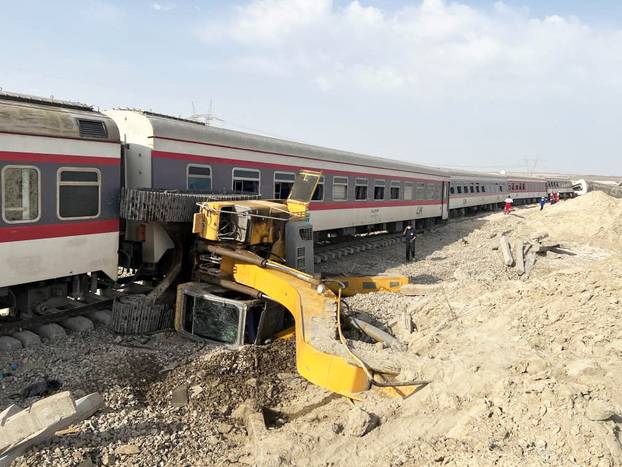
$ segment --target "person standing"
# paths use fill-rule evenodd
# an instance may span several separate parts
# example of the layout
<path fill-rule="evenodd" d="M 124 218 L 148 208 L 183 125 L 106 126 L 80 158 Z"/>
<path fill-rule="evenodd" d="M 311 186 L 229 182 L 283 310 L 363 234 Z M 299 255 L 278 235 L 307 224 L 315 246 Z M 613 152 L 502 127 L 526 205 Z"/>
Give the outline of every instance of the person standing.
<path fill-rule="evenodd" d="M 559 192 L 555 192 L 555 203 L 558 203 L 560 199 L 560 197 Z"/>
<path fill-rule="evenodd" d="M 504 215 L 508 215 L 510 212 L 512 207 L 513 201 L 510 195 L 505 199 L 504 214 Z"/>
<path fill-rule="evenodd" d="M 544 205 L 546 201 L 544 196 L 543 195 L 539 201 L 540 207 L 541 212 L 543 209 Z"/>
<path fill-rule="evenodd" d="M 405 240 L 406 246 L 406 261 L 415 260 L 415 241 L 416 237 L 415 230 L 409 222 L 404 230 L 402 235 Z"/>

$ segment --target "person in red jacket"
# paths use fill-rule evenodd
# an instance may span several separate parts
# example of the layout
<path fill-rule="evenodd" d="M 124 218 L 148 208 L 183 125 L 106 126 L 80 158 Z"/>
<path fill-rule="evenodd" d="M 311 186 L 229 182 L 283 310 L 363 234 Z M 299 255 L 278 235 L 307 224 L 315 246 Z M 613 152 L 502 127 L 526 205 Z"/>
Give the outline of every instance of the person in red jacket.
<path fill-rule="evenodd" d="M 507 196 L 509 197 L 505 199 L 504 214 L 506 215 L 510 213 L 513 203 L 511 196 Z"/>

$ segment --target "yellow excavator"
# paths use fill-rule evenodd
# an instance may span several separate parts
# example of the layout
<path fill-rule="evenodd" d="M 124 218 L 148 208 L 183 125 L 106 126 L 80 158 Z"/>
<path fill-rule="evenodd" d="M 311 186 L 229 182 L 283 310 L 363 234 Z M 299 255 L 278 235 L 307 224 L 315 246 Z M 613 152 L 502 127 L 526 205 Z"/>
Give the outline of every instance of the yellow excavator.
<path fill-rule="evenodd" d="M 309 204 L 321 173 L 301 170 L 297 175 L 287 200 L 214 201 L 200 204 L 200 211 L 194 215 L 193 231 L 198 237 L 192 253 L 193 263 L 192 282 L 180 284 L 177 290 L 175 325 L 178 332 L 191 338 L 218 342 L 232 346 L 262 342 L 276 335 L 293 320 L 296 349 L 296 363 L 299 374 L 311 382 L 336 393 L 355 399 L 374 387 L 390 395 L 406 397 L 426 383 L 419 381 L 407 381 L 387 348 L 381 351 L 377 345 L 345 338 L 342 328 L 342 296 L 365 292 L 380 291 L 396 292 L 408 282 L 407 277 L 363 276 L 323 278 L 313 273 L 313 235 L 308 213 Z M 360 329 L 377 340 L 386 340 L 381 330 L 360 322 Z"/>

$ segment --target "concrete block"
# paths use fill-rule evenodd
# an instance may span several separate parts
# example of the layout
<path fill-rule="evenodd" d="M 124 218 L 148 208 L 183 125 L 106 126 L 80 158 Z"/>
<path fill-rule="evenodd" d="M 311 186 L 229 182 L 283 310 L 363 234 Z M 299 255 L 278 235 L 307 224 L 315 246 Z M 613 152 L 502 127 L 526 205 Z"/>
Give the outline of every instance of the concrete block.
<path fill-rule="evenodd" d="M 39 336 L 35 333 L 31 331 L 27 330 L 15 333 L 11 336 L 20 341 L 22 345 L 26 348 L 36 346 L 41 344 L 41 340 Z"/>
<path fill-rule="evenodd" d="M 35 402 L 30 409 L 31 414 L 37 421 L 40 426 L 43 427 L 56 423 L 62 419 L 72 416 L 76 414 L 76 405 L 69 391 L 63 391 Z"/>
<path fill-rule="evenodd" d="M 94 322 L 95 325 L 99 325 L 103 326 L 108 327 L 112 320 L 112 311 L 105 309 L 101 310 L 97 310 L 87 314 L 87 317 Z"/>
<path fill-rule="evenodd" d="M 63 392 L 38 401 L 29 408 L 9 418 L 6 423 L 0 427 L 0 453 L 6 446 L 11 448 L 0 455 L 0 467 L 9 466 L 15 459 L 29 448 L 47 440 L 54 435 L 54 433 L 90 416 L 105 404 L 99 393 L 92 393 L 74 402 L 69 392 Z"/>
<path fill-rule="evenodd" d="M 8 351 L 17 350 L 22 348 L 21 342 L 13 337 L 9 336 L 0 336 L 0 351 Z"/>
<path fill-rule="evenodd" d="M 61 322 L 62 326 L 74 332 L 81 333 L 90 331 L 94 329 L 94 325 L 92 321 L 85 317 L 81 316 L 77 316 L 75 317 L 69 318 Z"/>
<path fill-rule="evenodd" d="M 55 323 L 49 323 L 38 327 L 36 330 L 37 334 L 42 338 L 52 340 L 61 339 L 66 337 L 66 333 L 64 329 L 59 325 Z"/>

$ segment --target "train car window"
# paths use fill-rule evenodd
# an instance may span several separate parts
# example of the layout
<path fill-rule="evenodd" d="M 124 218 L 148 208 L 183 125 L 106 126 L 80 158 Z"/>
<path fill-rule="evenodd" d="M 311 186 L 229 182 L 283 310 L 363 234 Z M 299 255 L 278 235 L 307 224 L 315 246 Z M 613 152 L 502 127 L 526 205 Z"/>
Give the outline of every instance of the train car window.
<path fill-rule="evenodd" d="M 36 222 L 40 217 L 40 172 L 38 168 L 30 166 L 5 166 L 2 170 L 1 178 L 2 194 L 2 216 L 5 223 L 13 223 Z"/>
<path fill-rule="evenodd" d="M 232 176 L 232 190 L 239 193 L 260 194 L 260 174 L 259 170 L 249 169 L 233 169 Z"/>
<path fill-rule="evenodd" d="M 321 176 L 318 183 L 312 196 L 312 201 L 323 201 L 324 199 L 324 176 Z"/>
<path fill-rule="evenodd" d="M 472 183 L 469 187 L 470 189 L 470 193 L 474 193 L 474 187 Z"/>
<path fill-rule="evenodd" d="M 333 177 L 333 201 L 342 201 L 347 200 L 348 181 L 348 177 Z"/>
<path fill-rule="evenodd" d="M 384 200 L 385 198 L 385 180 L 377 180 L 375 181 L 374 192 L 374 199 L 377 200 Z"/>
<path fill-rule="evenodd" d="M 481 188 L 481 191 L 485 193 L 486 191 L 486 187 L 484 184 Z"/>
<path fill-rule="evenodd" d="M 94 218 L 98 217 L 100 213 L 101 175 L 100 170 L 93 168 L 60 168 L 57 172 L 57 187 L 58 191 L 57 202 L 57 214 L 59 218 L 64 220 Z"/>
<path fill-rule="evenodd" d="M 458 186 L 456 187 L 457 189 L 457 193 L 460 194 L 462 193 L 462 186 Z"/>
<path fill-rule="evenodd" d="M 364 178 L 356 178 L 355 183 L 355 200 L 366 200 L 368 193 L 368 179 Z"/>
<path fill-rule="evenodd" d="M 400 193 L 401 183 L 399 182 L 393 181 L 392 183 L 391 181 L 390 192 L 390 199 L 393 200 L 399 200 L 400 198 Z"/>
<path fill-rule="evenodd" d="M 477 193 L 481 192 L 480 191 L 480 187 L 481 186 L 477 185 L 475 187 Z"/>
<path fill-rule="evenodd" d="M 287 199 L 292 187 L 295 180 L 295 173 L 279 172 L 274 172 L 274 199 Z"/>
<path fill-rule="evenodd" d="M 406 183 L 404 186 L 404 200 L 413 200 L 413 185 L 409 183 Z"/>
<path fill-rule="evenodd" d="M 187 189 L 195 191 L 212 191 L 212 174 L 210 166 L 198 165 L 191 164 L 187 166 Z"/>
<path fill-rule="evenodd" d="M 426 184 L 426 199 L 431 200 L 433 200 L 435 197 L 435 185 L 431 183 L 427 183 L 429 184 Z"/>
<path fill-rule="evenodd" d="M 418 183 L 416 184 L 415 195 L 415 199 L 420 200 L 426 199 L 426 187 L 425 183 Z"/>
<path fill-rule="evenodd" d="M 464 185 L 463 188 L 465 194 L 467 194 L 469 192 L 468 187 L 469 186 Z"/>

